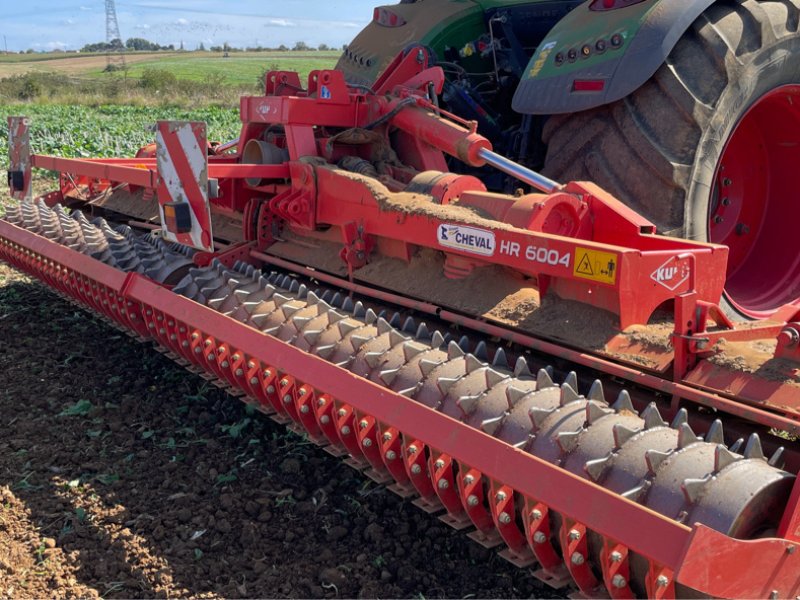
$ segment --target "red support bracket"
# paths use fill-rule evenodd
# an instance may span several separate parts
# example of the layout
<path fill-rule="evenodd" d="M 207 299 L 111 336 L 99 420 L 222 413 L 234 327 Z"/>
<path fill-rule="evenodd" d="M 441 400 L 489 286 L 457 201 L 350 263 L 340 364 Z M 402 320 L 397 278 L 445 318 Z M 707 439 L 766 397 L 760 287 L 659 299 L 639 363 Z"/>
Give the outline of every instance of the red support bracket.
<path fill-rule="evenodd" d="M 27 117 L 16 117 L 10 116 L 8 120 L 9 132 L 8 136 L 9 156 L 8 181 L 11 197 L 18 200 L 30 200 L 32 196 L 31 175 L 31 153 L 29 125 L 30 121 Z"/>

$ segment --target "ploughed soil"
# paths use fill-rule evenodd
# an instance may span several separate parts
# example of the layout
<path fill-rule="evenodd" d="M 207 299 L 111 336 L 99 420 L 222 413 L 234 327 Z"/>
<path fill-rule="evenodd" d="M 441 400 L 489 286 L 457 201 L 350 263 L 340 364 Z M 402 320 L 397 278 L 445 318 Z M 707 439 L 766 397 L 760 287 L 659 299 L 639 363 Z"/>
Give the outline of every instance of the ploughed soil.
<path fill-rule="evenodd" d="M 372 481 L 271 420 L 249 412 L 244 404 L 182 369 L 157 352 L 98 321 L 27 278 L 0 264 L 0 583 L 0 597 L 326 597 L 551 597 L 556 593 L 540 584 L 529 569 L 518 569 Z"/>

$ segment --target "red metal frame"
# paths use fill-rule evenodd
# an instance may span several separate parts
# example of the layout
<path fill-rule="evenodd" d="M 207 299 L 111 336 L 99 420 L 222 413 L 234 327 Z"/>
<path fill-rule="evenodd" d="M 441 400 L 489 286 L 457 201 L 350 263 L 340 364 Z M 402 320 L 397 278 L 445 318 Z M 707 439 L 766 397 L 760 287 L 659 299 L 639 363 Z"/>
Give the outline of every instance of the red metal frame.
<path fill-rule="evenodd" d="M 796 594 L 800 583 L 800 554 L 795 543 L 778 539 L 739 542 L 699 525 L 691 529 L 461 423 L 347 371 L 180 296 L 138 274 L 127 274 L 0 220 L 0 257 L 143 337 L 152 338 L 179 358 L 235 386 L 268 411 L 279 411 L 318 438 L 326 423 L 299 418 L 303 398 L 316 397 L 360 420 L 368 417 L 380 431 L 395 431 L 402 437 L 404 454 L 414 443 L 436 449 L 432 454 L 447 456 L 482 474 L 490 480 L 504 483 L 492 491 L 504 500 L 519 496 L 525 506 L 554 507 L 569 519 L 570 530 L 591 530 L 603 536 L 608 544 L 646 557 L 650 564 L 649 595 L 657 597 L 674 594 L 675 582 L 721 597 L 755 597 L 775 589 L 782 598 Z M 571 573 L 585 592 L 593 583 L 573 568 Z M 506 503 L 493 508 L 493 519 L 499 519 L 499 510 L 514 510 Z M 787 507 L 787 518 L 796 523 L 797 506 Z M 345 445 L 352 453 L 364 445 Z M 338 436 L 331 441 L 336 445 L 345 442 Z M 587 551 L 576 544 L 574 552 Z"/>

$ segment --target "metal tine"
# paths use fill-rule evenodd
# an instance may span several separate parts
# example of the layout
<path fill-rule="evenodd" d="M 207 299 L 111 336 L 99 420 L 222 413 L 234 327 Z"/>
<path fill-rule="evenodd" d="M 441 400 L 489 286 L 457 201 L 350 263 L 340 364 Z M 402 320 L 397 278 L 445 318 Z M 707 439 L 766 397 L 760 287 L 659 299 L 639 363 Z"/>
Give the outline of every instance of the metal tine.
<path fill-rule="evenodd" d="M 496 350 L 494 357 L 492 361 L 492 366 L 504 369 L 508 369 L 508 360 L 504 349 L 501 347 Z"/>
<path fill-rule="evenodd" d="M 488 349 L 487 345 L 484 341 L 480 341 L 476 347 L 473 353 L 477 357 L 484 362 L 488 362 L 489 359 L 488 354 Z"/>

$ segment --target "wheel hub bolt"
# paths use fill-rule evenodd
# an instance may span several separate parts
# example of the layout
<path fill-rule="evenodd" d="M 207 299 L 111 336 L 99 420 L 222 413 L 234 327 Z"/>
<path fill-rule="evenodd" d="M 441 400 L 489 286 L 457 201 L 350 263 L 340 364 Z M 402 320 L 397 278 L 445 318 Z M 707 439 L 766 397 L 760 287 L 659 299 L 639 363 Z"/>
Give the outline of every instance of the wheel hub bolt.
<path fill-rule="evenodd" d="M 392 437 L 391 433 L 386 432 L 386 433 L 383 434 L 382 437 L 384 441 L 391 441 Z"/>
<path fill-rule="evenodd" d="M 577 566 L 584 564 L 585 560 L 584 556 L 580 553 L 578 552 L 574 552 L 571 557 L 571 562 L 575 565 L 579 565 Z"/>
<path fill-rule="evenodd" d="M 339 417 L 343 417 L 346 416 L 347 412 L 345 409 L 339 409 L 337 413 Z"/>
<path fill-rule="evenodd" d="M 610 558 L 612 562 L 621 562 L 622 560 L 622 554 L 619 552 L 615 551 L 610 554 Z"/>
<path fill-rule="evenodd" d="M 507 497 L 505 493 L 501 491 L 496 494 L 495 498 L 497 502 L 501 502 L 505 501 Z"/>
<path fill-rule="evenodd" d="M 476 506 L 479 504 L 479 500 L 477 496 L 473 495 L 470 495 L 467 500 L 469 506 Z"/>
<path fill-rule="evenodd" d="M 445 465 L 444 461 L 440 459 L 435 462 L 434 465 L 436 469 L 440 469 L 444 467 Z"/>
<path fill-rule="evenodd" d="M 624 588 L 627 584 L 626 578 L 619 574 L 616 574 L 612 579 L 612 583 L 615 587 L 619 589 Z"/>
<path fill-rule="evenodd" d="M 258 383 L 258 378 L 254 377 L 253 376 L 250 380 L 250 384 L 253 385 L 257 385 Z"/>
<path fill-rule="evenodd" d="M 750 227 L 747 225 L 743 223 L 739 223 L 736 227 L 736 231 L 737 235 L 741 236 L 746 235 L 750 233 Z"/>
<path fill-rule="evenodd" d="M 362 429 L 366 429 L 368 426 L 368 421 L 364 420 L 361 420 L 359 424 L 359 427 Z"/>
<path fill-rule="evenodd" d="M 413 445 L 411 445 L 408 449 L 409 454 L 416 454 L 418 451 L 417 447 Z"/>
<path fill-rule="evenodd" d="M 664 575 L 660 575 L 657 579 L 656 582 L 658 587 L 666 587 L 669 583 L 669 579 Z"/>
<path fill-rule="evenodd" d="M 572 529 L 569 533 L 569 539 L 572 541 L 576 541 L 580 539 L 581 535 L 579 531 Z"/>
<path fill-rule="evenodd" d="M 363 446 L 368 448 L 372 446 L 372 441 L 370 438 L 366 438 L 363 442 Z"/>
<path fill-rule="evenodd" d="M 306 414 L 309 412 L 309 408 L 307 405 L 303 405 L 302 407 L 301 405 L 300 411 L 301 413 Z"/>
<path fill-rule="evenodd" d="M 420 466 L 421 465 L 415 464 L 411 467 L 411 473 L 415 475 L 419 475 L 422 471 L 422 470 Z"/>
<path fill-rule="evenodd" d="M 464 479 L 464 483 L 467 485 L 471 485 L 474 481 L 474 477 L 470 475 L 466 475 Z"/>
<path fill-rule="evenodd" d="M 284 394 L 283 401 L 286 405 L 287 404 L 291 403 L 292 399 L 291 395 L 287 395 L 289 394 L 285 395 Z"/>
<path fill-rule="evenodd" d="M 397 456 L 395 452 L 391 450 L 389 450 L 386 454 L 386 456 L 387 460 L 391 461 L 395 460 Z"/>
<path fill-rule="evenodd" d="M 542 544 L 546 542 L 547 538 L 547 537 L 542 531 L 538 531 L 534 534 L 533 538 L 534 542 L 538 544 Z"/>
<path fill-rule="evenodd" d="M 349 426 L 344 425 L 341 429 L 341 433 L 344 435 L 349 435 L 351 431 L 349 427 Z"/>
<path fill-rule="evenodd" d="M 448 488 L 449 484 L 447 480 L 445 479 L 441 479 L 438 483 L 438 488 L 443 490 Z"/>
<path fill-rule="evenodd" d="M 531 514 L 532 518 L 535 520 L 540 520 L 543 516 L 541 511 L 537 509 L 534 509 Z"/>
<path fill-rule="evenodd" d="M 330 422 L 330 418 L 328 415 L 324 415 L 320 417 L 320 422 L 323 424 L 327 424 Z"/>
<path fill-rule="evenodd" d="M 498 518 L 501 524 L 507 525 L 507 524 L 511 523 L 511 517 L 508 513 L 504 512 L 501 512 Z"/>

